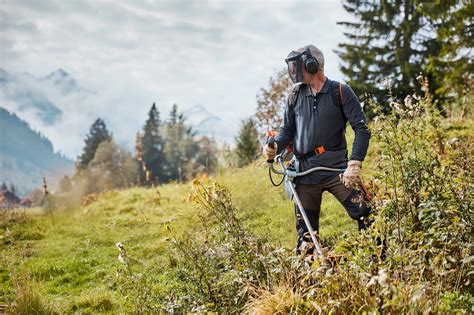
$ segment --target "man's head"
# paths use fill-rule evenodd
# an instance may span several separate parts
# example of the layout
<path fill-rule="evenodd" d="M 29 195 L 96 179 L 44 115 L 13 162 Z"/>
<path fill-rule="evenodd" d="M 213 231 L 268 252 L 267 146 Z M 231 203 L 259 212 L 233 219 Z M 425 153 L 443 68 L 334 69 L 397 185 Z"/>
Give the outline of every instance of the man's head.
<path fill-rule="evenodd" d="M 308 83 L 311 77 L 319 73 L 317 72 L 324 73 L 324 56 L 321 50 L 312 45 L 308 45 L 291 52 L 285 60 L 288 66 L 288 72 L 291 78 L 294 83 L 301 82 Z"/>

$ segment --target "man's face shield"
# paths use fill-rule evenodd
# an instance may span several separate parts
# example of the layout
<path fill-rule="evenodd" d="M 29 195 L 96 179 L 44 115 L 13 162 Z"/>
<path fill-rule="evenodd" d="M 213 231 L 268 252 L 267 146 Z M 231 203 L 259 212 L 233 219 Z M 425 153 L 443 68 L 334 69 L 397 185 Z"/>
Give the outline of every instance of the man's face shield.
<path fill-rule="evenodd" d="M 285 60 L 287 64 L 288 68 L 288 73 L 293 83 L 303 82 L 304 78 L 303 71 L 303 60 L 302 55 L 303 57 L 304 52 L 300 52 L 292 51 Z"/>

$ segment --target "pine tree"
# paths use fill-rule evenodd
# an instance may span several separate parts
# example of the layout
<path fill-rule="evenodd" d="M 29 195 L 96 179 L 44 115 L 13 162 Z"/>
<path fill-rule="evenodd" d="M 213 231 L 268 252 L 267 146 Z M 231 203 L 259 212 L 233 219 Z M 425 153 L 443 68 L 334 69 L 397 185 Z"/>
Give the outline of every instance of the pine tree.
<path fill-rule="evenodd" d="M 161 133 L 161 122 L 159 117 L 159 113 L 154 102 L 148 114 L 148 118 L 145 124 L 143 135 L 141 142 L 142 158 L 148 169 L 151 171 L 152 181 L 156 182 L 164 179 L 164 167 L 166 163 L 163 151 L 164 149 L 164 142 Z M 142 183 L 144 179 L 142 175 Z"/>
<path fill-rule="evenodd" d="M 428 18 L 431 33 L 436 34 L 436 40 L 435 44 L 440 46 L 440 50 L 439 54 L 431 55 L 428 61 L 428 67 L 439 84 L 439 88 L 435 92 L 436 95 L 451 96 L 460 100 L 465 92 L 465 88 L 472 86 L 473 75 L 474 71 L 473 55 L 472 50 L 474 46 L 474 25 L 473 21 L 474 1 L 450 1 L 423 2 L 419 4 L 419 8 Z"/>
<path fill-rule="evenodd" d="M 85 140 L 85 145 L 83 149 L 83 153 L 81 155 L 78 159 L 76 166 L 77 172 L 85 170 L 89 164 L 93 159 L 97 149 L 102 142 L 106 141 L 110 141 L 112 138 L 112 134 L 108 131 L 104 121 L 102 119 L 98 118 L 92 125 L 89 132 Z"/>
<path fill-rule="evenodd" d="M 184 115 L 179 113 L 177 105 L 175 103 L 170 112 L 170 116 L 169 121 L 166 122 L 165 127 L 165 132 L 166 142 L 164 151 L 166 158 L 166 180 L 177 180 L 181 182 L 184 178 L 186 174 L 186 167 L 188 163 L 198 150 L 198 146 L 194 139 L 194 133 L 191 127 L 187 125 Z"/>
<path fill-rule="evenodd" d="M 344 62 L 340 70 L 347 76 L 349 84 L 362 100 L 366 92 L 379 101 L 386 99 L 387 92 L 384 86 L 389 85 L 391 94 L 396 98 L 403 98 L 412 93 L 416 86 L 416 78 L 422 71 L 431 81 L 431 89 L 436 90 L 439 84 L 432 78 L 434 73 L 425 67 L 425 61 L 431 56 L 439 54 L 440 46 L 436 38 L 431 36 L 426 31 L 428 20 L 420 10 L 418 2 L 413 0 L 375 1 L 362 2 L 358 0 L 346 0 L 342 2 L 346 11 L 356 17 L 357 22 L 341 22 L 337 23 L 347 27 L 350 31 L 344 32 L 349 42 L 340 44 L 338 54 Z"/>
<path fill-rule="evenodd" d="M 241 130 L 240 128 L 239 134 L 236 140 L 237 144 L 236 148 L 236 152 L 238 160 L 238 165 L 241 167 L 246 165 L 250 163 L 256 159 L 259 147 L 258 142 L 258 135 L 255 122 L 251 119 L 242 121 Z"/>
<path fill-rule="evenodd" d="M 1 190 L 4 191 L 8 190 L 8 189 L 7 185 L 4 181 L 1 187 Z"/>
<path fill-rule="evenodd" d="M 16 189 L 14 185 L 12 183 L 10 186 L 10 192 L 14 194 L 16 194 Z"/>

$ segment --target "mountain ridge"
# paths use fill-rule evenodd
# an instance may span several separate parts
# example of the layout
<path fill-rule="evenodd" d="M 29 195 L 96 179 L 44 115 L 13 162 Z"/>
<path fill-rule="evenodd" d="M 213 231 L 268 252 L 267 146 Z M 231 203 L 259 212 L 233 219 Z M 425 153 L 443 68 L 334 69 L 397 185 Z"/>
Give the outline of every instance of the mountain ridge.
<path fill-rule="evenodd" d="M 74 162 L 63 155 L 59 152 L 55 152 L 51 141 L 45 136 L 39 132 L 32 129 L 28 123 L 4 108 L 0 106 L 0 181 L 15 185 L 18 188 L 19 192 L 24 194 L 33 189 L 41 186 L 43 176 L 46 176 L 50 181 L 56 179 L 64 174 L 73 172 Z"/>
<path fill-rule="evenodd" d="M 47 97 L 47 95 L 27 79 L 12 74 L 0 67 L 0 95 L 3 96 L 2 99 L 6 104 L 1 104 L 4 108 L 7 103 L 10 110 L 17 112 L 24 112 L 33 111 L 36 117 L 40 119 L 45 125 L 52 125 L 58 121 L 63 116 L 63 111 Z"/>

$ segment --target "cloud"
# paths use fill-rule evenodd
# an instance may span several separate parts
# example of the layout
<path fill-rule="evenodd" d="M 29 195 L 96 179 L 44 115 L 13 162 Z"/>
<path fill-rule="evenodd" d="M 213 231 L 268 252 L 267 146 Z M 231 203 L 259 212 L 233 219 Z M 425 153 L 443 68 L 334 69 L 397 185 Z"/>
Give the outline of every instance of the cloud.
<path fill-rule="evenodd" d="M 70 146 L 69 142 L 81 142 L 63 139 L 85 134 L 95 116 L 104 117 L 119 140 L 128 143 L 132 142 L 137 128 L 141 127 L 154 100 L 165 117 L 172 103 L 177 103 L 182 109 L 203 103 L 207 109 L 223 119 L 236 122 L 253 114 L 255 109 L 255 96 L 261 86 L 266 86 L 269 77 L 284 66 L 283 58 L 293 49 L 312 42 L 324 51 L 326 58 L 326 73 L 331 78 L 340 80 L 342 76 L 338 69 L 338 58 L 332 51 L 342 39 L 342 30 L 335 22 L 347 18 L 340 3 L 336 1 L 300 2 L 278 1 L 211 1 L 207 3 L 200 1 L 61 1 L 57 0 L 29 1 L 3 0 L 0 6 L 0 45 L 3 67 L 17 73 L 28 72 L 41 76 L 62 67 L 87 89 L 98 91 L 97 100 L 82 104 L 80 110 L 70 105 L 69 114 L 65 112 L 65 124 L 77 126 L 77 130 L 69 137 L 54 136 L 53 143 L 62 150 L 77 154 L 79 145 Z"/>

